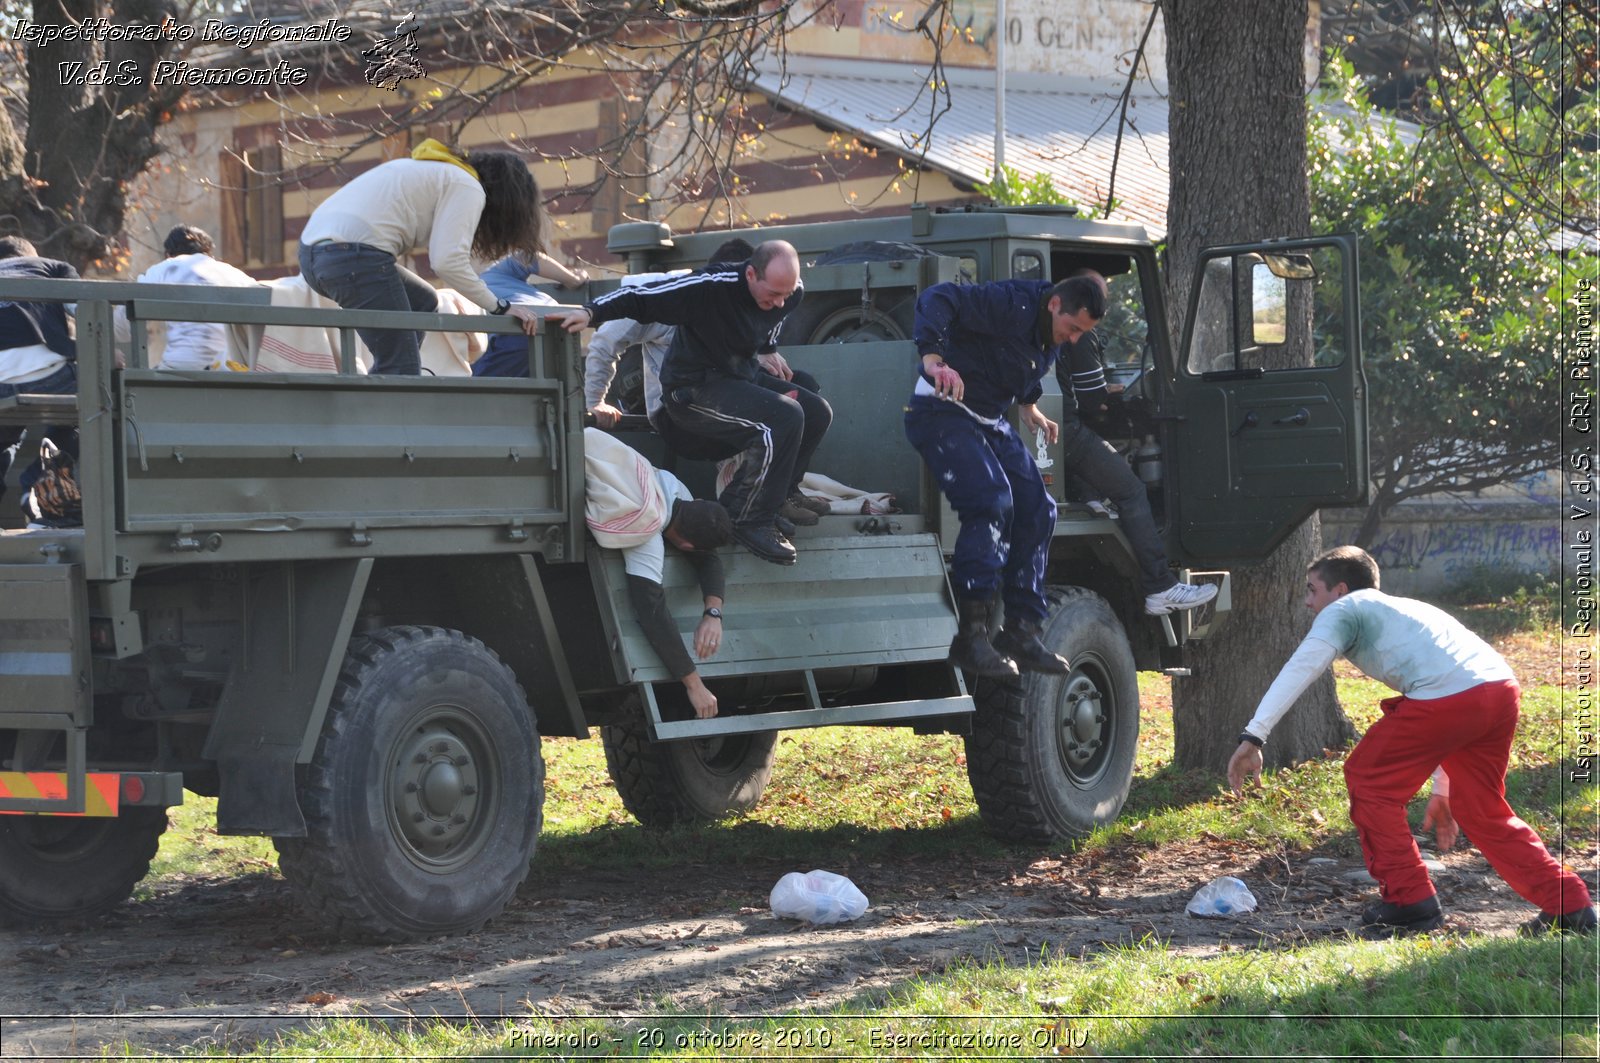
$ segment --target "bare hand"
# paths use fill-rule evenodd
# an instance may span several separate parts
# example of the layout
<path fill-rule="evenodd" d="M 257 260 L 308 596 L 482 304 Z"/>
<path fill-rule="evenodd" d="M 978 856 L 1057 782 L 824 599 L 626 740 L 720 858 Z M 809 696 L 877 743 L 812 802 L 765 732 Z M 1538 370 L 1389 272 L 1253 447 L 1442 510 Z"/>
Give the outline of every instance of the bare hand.
<path fill-rule="evenodd" d="M 1043 430 L 1048 443 L 1055 444 L 1059 435 L 1059 425 L 1044 415 L 1033 405 L 1024 405 L 1019 408 L 1020 419 L 1024 427 L 1031 431 Z"/>
<path fill-rule="evenodd" d="M 594 417 L 597 426 L 603 428 L 611 428 L 619 422 L 622 412 L 617 408 L 602 401 L 588 412 Z"/>
<path fill-rule="evenodd" d="M 925 358 L 924 367 L 933 384 L 936 394 L 943 398 L 959 402 L 964 397 L 964 384 L 958 372 L 942 361 L 931 364 Z"/>
<path fill-rule="evenodd" d="M 712 657 L 719 649 L 722 636 L 722 619 L 707 616 L 703 617 L 696 629 L 693 644 L 696 655 L 702 660 Z"/>
<path fill-rule="evenodd" d="M 1264 764 L 1262 750 L 1251 742 L 1241 742 L 1228 763 L 1227 774 L 1231 789 L 1236 793 L 1242 792 L 1244 784 L 1249 778 L 1258 782 Z"/>
<path fill-rule="evenodd" d="M 563 326 L 570 333 L 580 332 L 590 324 L 591 316 L 589 311 L 585 308 L 580 307 L 576 309 L 547 313 L 544 318 Z"/>
<path fill-rule="evenodd" d="M 704 684 L 697 673 L 692 673 L 684 679 L 686 691 L 697 718 L 704 719 L 715 717 L 718 712 L 717 699 Z"/>
<path fill-rule="evenodd" d="M 794 374 L 792 369 L 782 355 L 776 351 L 757 355 L 757 361 L 768 373 L 785 381 L 792 381 Z"/>
<path fill-rule="evenodd" d="M 511 304 L 507 310 L 507 316 L 518 320 L 522 325 L 524 332 L 530 336 L 538 333 L 542 327 L 542 317 L 530 307 L 522 304 Z"/>
<path fill-rule="evenodd" d="M 1448 796 L 1437 794 L 1430 796 L 1422 826 L 1424 832 L 1431 827 L 1435 832 L 1437 847 L 1441 853 L 1451 849 L 1459 836 L 1459 828 L 1450 808 Z"/>

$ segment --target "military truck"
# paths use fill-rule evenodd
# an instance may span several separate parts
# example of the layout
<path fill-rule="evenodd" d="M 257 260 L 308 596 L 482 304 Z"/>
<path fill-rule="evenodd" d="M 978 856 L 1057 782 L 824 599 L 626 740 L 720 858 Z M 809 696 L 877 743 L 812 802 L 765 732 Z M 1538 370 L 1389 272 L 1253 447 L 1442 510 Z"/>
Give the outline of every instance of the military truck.
<path fill-rule="evenodd" d="M 1357 500 L 1365 493 L 1364 412 L 1353 240 L 1343 237 L 1220 248 L 1202 255 L 1186 344 L 1172 351 L 1155 247 L 1139 227 L 1078 219 L 1058 210 L 916 210 L 898 217 L 759 230 L 802 251 L 806 297 L 782 331 L 786 357 L 819 377 L 836 419 L 812 467 L 846 484 L 895 495 L 898 514 L 827 517 L 799 534 L 800 564 L 783 569 L 730 548 L 724 647 L 702 667 L 722 714 L 696 720 L 632 617 L 619 556 L 585 538 L 581 346 L 554 327 L 531 340 L 529 379 L 378 378 L 354 374 L 354 327 L 460 329 L 459 317 L 268 307 L 264 292 L 89 282 L 6 282 L 0 298 L 76 303 L 79 394 L 0 399 L 0 422 L 78 426 L 84 526 L 0 533 L 0 813 L 0 920 L 20 926 L 102 913 L 130 895 L 184 791 L 216 796 L 219 832 L 272 836 L 284 875 L 328 924 L 349 934 L 392 941 L 473 930 L 502 910 L 528 872 L 542 822 L 542 736 L 600 737 L 622 801 L 646 825 L 731 816 L 754 807 L 769 776 L 780 730 L 825 726 L 896 726 L 965 736 L 970 778 L 985 825 L 1008 840 L 1062 843 L 1116 817 L 1130 785 L 1139 720 L 1138 669 L 1182 674 L 1185 647 L 1227 616 L 1227 565 L 1262 556 L 1317 507 Z M 1053 605 L 1044 638 L 1074 663 L 1071 675 L 971 684 L 944 660 L 956 622 L 945 562 L 956 523 L 901 434 L 900 411 L 915 376 L 910 317 L 917 292 L 935 282 L 1061 276 L 1086 265 L 1109 277 L 1113 306 L 1101 328 L 1121 392 L 1105 432 L 1144 477 L 1175 562 L 1224 588 L 1212 608 L 1163 620 L 1144 616 L 1132 555 L 1115 517 L 1077 500 L 1056 449 L 1039 437 L 1036 457 L 1062 507 L 1048 562 Z M 339 329 L 345 372 L 325 375 L 151 370 L 146 329 L 167 319 Z M 613 229 L 610 246 L 635 270 L 698 266 L 726 233 L 674 237 L 661 225 Z M 701 613 L 692 571 L 670 558 L 664 586 L 686 634 Z M 1304 355 L 1309 368 L 1270 370 L 1285 344 Z M 711 470 L 679 464 L 680 475 L 708 490 Z M 633 431 L 628 440 L 667 462 L 653 437 Z M 112 324 L 118 306 L 134 327 L 120 345 Z M 1049 378 L 1043 408 L 1054 417 L 1062 399 Z M 474 326 L 509 333 L 515 324 L 486 316 Z"/>

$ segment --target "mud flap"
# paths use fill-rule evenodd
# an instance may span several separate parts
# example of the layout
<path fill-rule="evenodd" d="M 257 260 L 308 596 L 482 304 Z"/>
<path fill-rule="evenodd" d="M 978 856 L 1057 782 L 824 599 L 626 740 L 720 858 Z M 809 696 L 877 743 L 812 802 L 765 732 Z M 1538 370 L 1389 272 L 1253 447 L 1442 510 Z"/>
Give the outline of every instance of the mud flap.
<path fill-rule="evenodd" d="M 217 813 L 219 833 L 303 837 L 307 830 L 296 797 L 296 765 L 303 747 L 315 744 L 373 563 L 370 558 L 262 566 L 249 588 L 246 609 L 251 637 L 243 643 L 244 653 L 230 671 L 203 754 L 218 763 L 221 784 Z"/>

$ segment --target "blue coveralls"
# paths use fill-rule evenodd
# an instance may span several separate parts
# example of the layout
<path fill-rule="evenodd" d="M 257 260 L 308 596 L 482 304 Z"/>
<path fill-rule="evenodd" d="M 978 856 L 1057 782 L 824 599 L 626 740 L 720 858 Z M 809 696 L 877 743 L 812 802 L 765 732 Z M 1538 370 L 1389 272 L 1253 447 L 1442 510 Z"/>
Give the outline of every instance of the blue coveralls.
<path fill-rule="evenodd" d="M 1044 591 L 1047 550 L 1057 510 L 1028 448 L 1004 416 L 1014 402 L 1033 404 L 1042 395 L 1041 381 L 1059 355 L 1041 310 L 1052 286 L 1050 282 L 1011 280 L 979 285 L 940 284 L 926 289 L 917 302 L 914 337 L 919 354 L 919 377 L 931 389 L 931 381 L 920 370 L 920 356 L 936 352 L 963 377 L 964 396 L 960 405 L 931 394 L 913 394 L 905 410 L 906 436 L 925 461 L 961 521 L 950 567 L 958 598 L 987 600 L 1001 593 L 1007 617 L 1043 621 L 1048 609 Z"/>

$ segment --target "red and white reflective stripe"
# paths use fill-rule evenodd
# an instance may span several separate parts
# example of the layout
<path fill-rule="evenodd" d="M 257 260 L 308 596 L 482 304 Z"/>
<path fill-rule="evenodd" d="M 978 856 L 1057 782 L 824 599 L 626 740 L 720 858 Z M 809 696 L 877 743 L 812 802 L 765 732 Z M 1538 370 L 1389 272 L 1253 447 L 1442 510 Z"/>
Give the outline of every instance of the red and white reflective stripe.
<path fill-rule="evenodd" d="M 67 793 L 67 774 L 58 772 L 0 772 L 0 798 L 65 800 Z M 0 810 L 0 814 L 22 815 L 27 814 L 42 814 L 99 817 L 115 817 L 119 813 L 121 775 L 114 773 L 90 773 L 87 777 L 85 809 L 82 813 L 47 813 Z"/>

